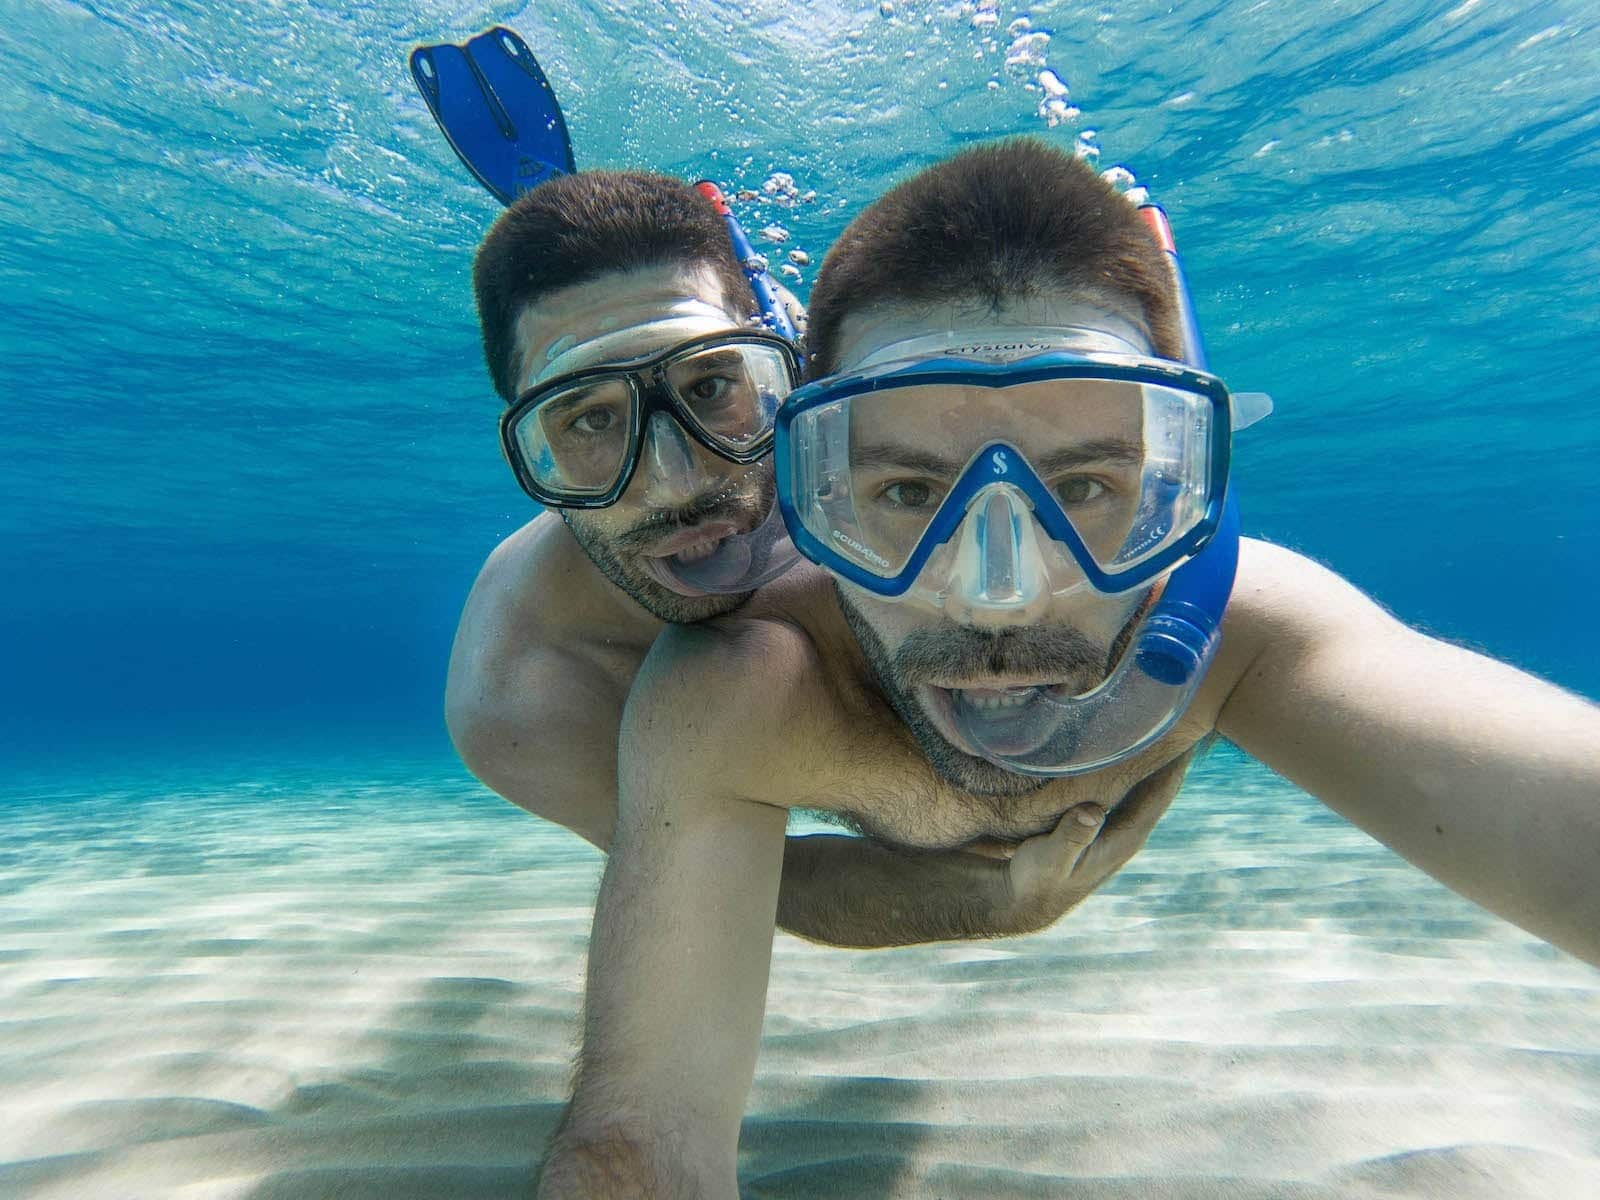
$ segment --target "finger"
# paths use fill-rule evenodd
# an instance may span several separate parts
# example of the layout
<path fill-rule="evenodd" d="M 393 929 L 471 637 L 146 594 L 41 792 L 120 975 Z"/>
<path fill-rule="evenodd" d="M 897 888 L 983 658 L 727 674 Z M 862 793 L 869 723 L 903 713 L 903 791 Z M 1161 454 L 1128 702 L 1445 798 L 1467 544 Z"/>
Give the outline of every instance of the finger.
<path fill-rule="evenodd" d="M 1014 856 L 1022 843 L 1012 841 L 1006 841 L 995 838 L 978 838 L 961 845 L 959 849 L 964 852 L 998 860 L 1007 860 Z"/>
<path fill-rule="evenodd" d="M 1112 809 L 1105 822 L 1103 832 L 1096 847 L 1096 858 L 1119 865 L 1137 853 L 1175 798 L 1186 775 L 1191 755 L 1185 754 L 1133 786 L 1123 800 Z"/>
<path fill-rule="evenodd" d="M 1051 851 L 1061 862 L 1061 869 L 1069 872 L 1074 869 L 1084 853 L 1100 833 L 1105 820 L 1106 813 L 1098 804 L 1084 803 L 1075 806 L 1064 813 L 1054 829 L 1044 836 Z"/>

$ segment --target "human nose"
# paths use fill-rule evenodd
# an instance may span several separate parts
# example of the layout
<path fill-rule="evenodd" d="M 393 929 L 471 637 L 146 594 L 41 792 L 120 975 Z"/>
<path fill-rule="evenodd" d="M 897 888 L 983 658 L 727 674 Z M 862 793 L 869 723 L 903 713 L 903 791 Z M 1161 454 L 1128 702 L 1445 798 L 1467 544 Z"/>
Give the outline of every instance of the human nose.
<path fill-rule="evenodd" d="M 644 478 L 643 501 L 654 507 L 678 507 L 695 498 L 705 486 L 705 474 L 694 446 L 682 428 L 667 413 L 657 412 L 651 415 L 647 428 L 642 463 Z"/>
<path fill-rule="evenodd" d="M 1038 542 L 1038 530 L 1025 497 L 1007 485 L 996 485 L 981 492 L 970 508 L 960 533 L 958 575 L 946 605 L 955 620 L 979 627 L 1002 627 L 1036 623 L 1044 617 L 1052 591 L 1044 554 Z"/>

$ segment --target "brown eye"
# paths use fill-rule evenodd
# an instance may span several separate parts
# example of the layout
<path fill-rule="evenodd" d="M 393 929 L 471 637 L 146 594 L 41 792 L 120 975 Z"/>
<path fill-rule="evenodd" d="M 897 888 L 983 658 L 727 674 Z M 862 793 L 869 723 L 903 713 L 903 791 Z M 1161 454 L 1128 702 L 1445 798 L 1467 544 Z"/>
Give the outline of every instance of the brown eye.
<path fill-rule="evenodd" d="M 604 433 L 612 428 L 616 420 L 616 414 L 608 408 L 596 407 L 585 411 L 572 422 L 571 427 L 583 433 L 594 434 Z"/>
<path fill-rule="evenodd" d="M 1054 490 L 1063 503 L 1071 505 L 1085 503 L 1097 497 L 1105 491 L 1104 487 L 1099 481 L 1087 476 L 1072 476 L 1055 483 Z"/>
<path fill-rule="evenodd" d="M 915 510 L 926 507 L 933 498 L 933 493 L 928 484 L 915 481 L 906 481 L 888 485 L 881 494 L 901 508 Z"/>
<path fill-rule="evenodd" d="M 732 381 L 724 376 L 708 376 L 700 379 L 689 387 L 687 393 L 690 400 L 700 404 L 708 404 L 722 398 L 731 386 Z"/>

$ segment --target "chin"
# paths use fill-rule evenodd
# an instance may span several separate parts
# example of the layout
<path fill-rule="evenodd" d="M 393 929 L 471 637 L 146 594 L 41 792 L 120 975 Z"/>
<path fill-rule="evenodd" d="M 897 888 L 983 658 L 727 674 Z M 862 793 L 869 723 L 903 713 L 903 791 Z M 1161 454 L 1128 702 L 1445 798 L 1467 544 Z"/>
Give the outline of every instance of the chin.
<path fill-rule="evenodd" d="M 754 593 L 748 592 L 699 596 L 685 596 L 672 591 L 650 579 L 643 579 L 622 587 L 638 603 L 657 619 L 675 624 L 691 624 L 729 614 L 741 607 Z"/>
<path fill-rule="evenodd" d="M 930 766 L 941 780 L 973 795 L 1002 798 L 1028 795 L 1040 789 L 1048 780 L 1011 771 L 969 753 L 953 744 L 938 728 L 936 722 L 923 710 L 923 719 L 912 727 L 913 734 Z"/>

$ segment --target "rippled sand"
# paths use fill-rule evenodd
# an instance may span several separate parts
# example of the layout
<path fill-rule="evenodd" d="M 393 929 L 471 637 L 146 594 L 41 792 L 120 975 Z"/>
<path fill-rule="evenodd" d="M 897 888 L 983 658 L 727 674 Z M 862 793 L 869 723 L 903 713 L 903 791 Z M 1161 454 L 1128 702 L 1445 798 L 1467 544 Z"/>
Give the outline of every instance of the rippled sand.
<path fill-rule="evenodd" d="M 881 952 L 837 952 L 779 938 L 758 1077 L 742 1142 L 745 1193 L 758 1197 L 1308 1197 L 1589 1198 L 1600 1195 L 1600 975 L 1460 901 L 1279 783 L 1225 753 L 1207 763 L 1141 858 L 1055 930 L 1023 940 Z M 560 1106 L 577 1029 L 583 957 L 600 860 L 575 842 L 458 780 L 432 772 L 413 782 L 331 783 L 313 774 L 83 794 L 21 782 L 0 795 L 0 1195 L 21 1200 L 223 1197 L 433 1200 L 521 1195 Z"/>

